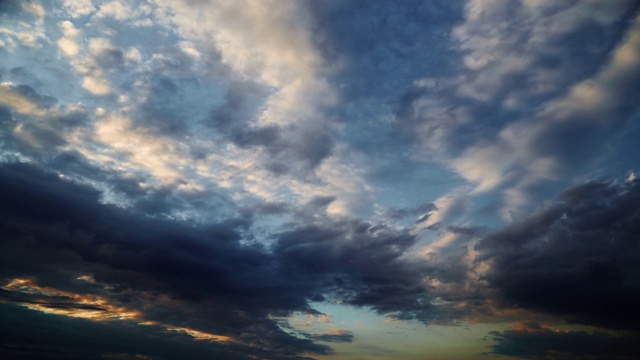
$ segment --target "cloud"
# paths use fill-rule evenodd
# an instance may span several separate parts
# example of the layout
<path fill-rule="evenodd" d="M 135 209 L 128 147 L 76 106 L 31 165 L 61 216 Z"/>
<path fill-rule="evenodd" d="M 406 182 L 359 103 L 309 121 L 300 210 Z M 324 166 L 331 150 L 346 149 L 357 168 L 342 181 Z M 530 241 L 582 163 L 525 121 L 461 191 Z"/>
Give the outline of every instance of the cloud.
<path fill-rule="evenodd" d="M 128 324 L 119 325 L 111 322 L 97 322 L 81 319 L 57 316 L 29 310 L 10 304 L 2 303 L 0 307 L 0 316 L 2 320 L 0 330 L 3 340 L 0 352 L 6 358 L 26 360 L 31 359 L 43 359 L 50 360 L 100 358 L 149 359 L 180 359 L 186 355 L 198 357 L 217 356 L 227 359 L 241 360 L 250 359 L 249 354 L 264 358 L 274 354 L 266 354 L 259 349 L 245 349 L 232 345 L 228 346 L 209 342 L 194 342 L 189 336 L 164 332 L 151 326 Z M 294 359 L 292 357 L 274 355 L 278 359 Z"/>
<path fill-rule="evenodd" d="M 465 178 L 476 185 L 475 192 L 480 193 L 502 187 L 505 202 L 502 214 L 506 217 L 507 209 L 522 209 L 531 204 L 530 199 L 540 185 L 557 179 L 561 176 L 570 176 L 595 161 L 610 141 L 623 132 L 638 110 L 637 106 L 624 97 L 613 96 L 619 91 L 634 92 L 638 90 L 636 84 L 628 80 L 640 73 L 637 59 L 640 53 L 640 23 L 637 18 L 630 22 L 625 36 L 610 54 L 606 63 L 590 78 L 580 82 L 569 88 L 566 93 L 542 105 L 534 116 L 511 123 L 503 128 L 492 141 L 482 142 L 470 147 L 460 156 L 452 161 L 452 166 Z"/>
<path fill-rule="evenodd" d="M 322 224 L 302 226 L 278 235 L 273 251 L 275 256 L 282 265 L 286 276 L 301 287 L 305 287 L 331 301 L 353 305 L 370 307 L 380 313 L 398 318 L 417 319 L 428 322 L 438 315 L 431 313 L 430 296 L 426 285 L 427 267 L 419 262 L 402 257 L 416 242 L 416 237 L 408 232 L 396 230 L 383 224 L 376 225 L 360 221 L 350 221 L 342 220 Z"/>
<path fill-rule="evenodd" d="M 271 317 L 286 316 L 296 311 L 315 313 L 307 303 L 313 299 L 369 307 L 380 313 L 394 318 L 417 319 L 425 322 L 442 321 L 450 316 L 433 309 L 425 278 L 430 273 L 425 264 L 403 257 L 416 242 L 415 236 L 404 230 L 357 220 L 316 217 L 316 224 L 297 225 L 274 234 L 273 248 L 266 252 L 263 246 L 242 245 L 243 233 L 252 224 L 242 218 L 217 224 L 201 225 L 158 218 L 100 203 L 100 192 L 86 185 L 80 185 L 27 164 L 4 164 L 0 169 L 2 232 L 6 237 L 3 243 L 1 277 L 11 285 L 6 285 L 2 297 L 5 302 L 29 305 L 42 311 L 68 316 L 84 314 L 88 317 L 120 318 L 122 313 L 136 314 L 131 319 L 179 328 L 191 329 L 187 334 L 209 333 L 234 338 L 241 344 L 251 343 L 259 349 L 293 355 L 305 352 L 327 354 L 331 349 L 282 332 Z M 309 206 L 322 208 L 330 205 L 333 198 L 315 198 Z M 337 333 L 338 337 L 322 337 L 322 341 L 348 341 L 353 335 Z M 443 277 L 450 271 L 442 268 Z"/>
<path fill-rule="evenodd" d="M 486 261 L 490 266 L 484 276 L 490 287 L 496 290 L 500 300 L 508 307 L 517 307 L 554 314 L 567 321 L 609 328 L 634 330 L 639 319 L 635 301 L 640 295 L 638 258 L 640 249 L 638 238 L 638 202 L 640 198 L 640 182 L 634 180 L 622 184 L 609 181 L 588 183 L 568 189 L 558 196 L 557 201 L 527 218 L 488 235 L 477 244 L 476 249 L 479 253 L 478 261 Z"/>
<path fill-rule="evenodd" d="M 500 101 L 502 106 L 513 107 L 535 98 L 546 97 L 580 78 L 582 70 L 590 64 L 583 60 L 608 50 L 606 44 L 613 34 L 608 26 L 615 25 L 633 6 L 631 1 L 611 1 L 601 7 L 590 1 L 560 4 L 550 1 L 493 1 L 471 0 L 465 6 L 465 21 L 453 29 L 452 38 L 459 46 L 463 56 L 462 63 L 468 72 L 464 73 L 464 81 L 458 89 L 460 94 L 482 101 Z M 586 38 L 590 39 L 588 47 L 580 43 Z M 566 51 L 567 44 L 572 47 L 570 51 Z"/>
<path fill-rule="evenodd" d="M 2 97 L 0 104 L 4 105 L 7 110 L 8 117 L 0 126 L 3 131 L 7 149 L 21 150 L 25 154 L 38 157 L 47 151 L 60 149 L 67 144 L 67 139 L 77 130 L 87 125 L 89 118 L 84 107 L 74 104 L 59 105 L 57 99 L 50 96 L 42 95 L 28 85 L 20 85 L 16 86 L 10 83 L 0 83 L 0 93 Z"/>
<path fill-rule="evenodd" d="M 324 342 L 353 342 L 354 336 L 352 332 L 341 330 L 333 330 L 323 334 L 318 334 L 312 335 L 313 339 Z"/>
<path fill-rule="evenodd" d="M 239 245 L 238 224 L 192 228 L 169 221 L 146 219 L 98 202 L 99 193 L 91 188 L 74 184 L 26 165 L 2 165 L 2 231 L 4 235 L 1 276 L 6 279 L 27 275 L 37 278 L 42 287 L 56 289 L 58 295 L 81 291 L 103 297 L 116 306 L 143 313 L 143 319 L 241 339 L 241 343 L 253 343 L 262 350 L 294 355 L 306 351 L 327 354 L 328 348 L 286 335 L 268 318 L 268 314 L 298 310 L 311 311 L 305 301 L 306 290 L 296 288 L 294 284 L 281 281 L 271 264 L 270 256 L 260 250 Z M 90 272 L 96 281 L 107 285 L 98 288 L 88 287 L 71 280 Z M 23 296 L 11 302 L 35 302 Z M 67 307 L 73 312 L 77 307 L 73 302 Z M 103 309 L 109 303 L 101 302 Z M 147 285 L 140 287 L 140 281 Z"/>
<path fill-rule="evenodd" d="M 417 216 L 418 218 L 416 221 L 416 223 L 427 221 L 432 214 L 439 209 L 432 203 L 424 203 L 414 208 L 394 209 L 388 209 L 388 216 L 394 219 L 401 219 L 405 218 L 409 216 Z"/>
<path fill-rule="evenodd" d="M 594 332 L 551 329 L 534 323 L 528 324 L 518 329 L 491 332 L 491 336 L 496 343 L 491 346 L 492 351 L 488 355 L 493 355 L 513 357 L 521 359 L 555 359 L 562 360 L 585 359 L 612 359 L 629 360 L 634 359 L 638 356 L 637 343 L 640 338 L 638 334 L 620 334 L 614 335 L 604 332 Z"/>
<path fill-rule="evenodd" d="M 178 0 L 64 1 L 59 9 L 47 2 L 0 1 L 0 171 L 0 313 L 9 325 L 0 327 L 13 340 L 0 346 L 1 357 L 21 358 L 36 352 L 42 358 L 152 358 L 207 357 L 299 360 L 366 343 L 372 332 L 349 328 L 337 309 L 333 323 L 314 323 L 305 334 L 286 321 L 331 318 L 315 309 L 362 308 L 367 316 L 432 324 L 495 323 L 532 319 L 631 330 L 635 317 L 630 299 L 638 297 L 637 243 L 633 241 L 637 187 L 632 175 L 625 184 L 602 180 L 571 188 L 536 212 L 526 213 L 563 187 L 597 177 L 615 167 L 634 168 L 640 46 L 636 5 L 630 1 L 593 2 L 511 1 L 439 1 L 423 2 Z M 28 329 L 39 322 L 88 331 L 74 338 L 68 330 L 35 329 L 30 345 Z M 101 338 L 119 331 L 139 345 Z M 13 308 L 25 325 L 11 334 Z M 513 220 L 507 227 L 495 217 L 494 210 Z M 512 333 L 503 332 L 505 345 Z"/>
<path fill-rule="evenodd" d="M 275 157 L 274 161 L 265 161 L 267 169 L 285 169 L 295 166 L 294 171 L 305 173 L 316 168 L 321 162 L 332 154 L 333 141 L 326 118 L 322 116 L 325 109 L 333 104 L 332 88 L 319 76 L 321 71 L 321 61 L 310 40 L 311 33 L 306 21 L 305 8 L 298 3 L 288 4 L 250 1 L 246 3 L 223 1 L 197 1 L 185 7 L 182 1 L 166 1 L 166 5 L 175 10 L 172 20 L 186 39 L 208 39 L 209 45 L 219 53 L 221 63 L 229 67 L 235 77 L 242 80 L 250 79 L 261 87 L 270 89 L 268 96 L 263 98 L 262 109 L 250 118 L 239 119 L 254 130 L 244 131 L 238 125 L 231 131 L 231 139 L 241 146 L 258 146 L 265 149 L 267 157 Z M 234 102 L 214 109 L 212 122 L 224 125 L 237 120 L 236 115 L 243 116 L 243 99 L 235 94 L 232 88 L 226 98 Z M 204 15 L 213 20 L 206 25 L 194 27 L 191 18 Z M 281 134 L 275 138 L 273 132 L 277 130 Z M 265 134 L 269 138 L 260 138 Z"/>
<path fill-rule="evenodd" d="M 70 14 L 74 18 L 87 15 L 95 11 L 95 8 L 92 3 L 92 0 L 65 0 L 64 3 L 65 8 Z"/>

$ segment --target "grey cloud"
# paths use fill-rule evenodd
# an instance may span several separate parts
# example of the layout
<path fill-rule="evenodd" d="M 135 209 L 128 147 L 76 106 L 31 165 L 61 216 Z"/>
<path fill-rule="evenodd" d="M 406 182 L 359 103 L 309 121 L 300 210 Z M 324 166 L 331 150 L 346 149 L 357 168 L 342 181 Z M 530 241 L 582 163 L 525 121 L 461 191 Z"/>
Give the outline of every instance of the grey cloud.
<path fill-rule="evenodd" d="M 461 16 L 462 1 L 432 1 L 428 3 L 419 1 L 384 2 L 366 1 L 342 1 L 332 2 L 310 1 L 309 5 L 313 16 L 313 41 L 325 60 L 327 68 L 333 70 L 334 64 L 340 64 L 339 70 L 329 72 L 329 77 L 340 95 L 343 105 L 330 111 L 336 119 L 344 119 L 343 140 L 353 147 L 373 157 L 377 163 L 386 158 L 405 151 L 412 142 L 406 139 L 415 139 L 415 128 L 405 123 L 414 121 L 405 116 L 397 116 L 393 123 L 382 121 L 380 115 L 392 112 L 403 103 L 402 94 L 414 89 L 414 82 L 422 78 L 447 76 L 455 69 L 455 54 L 447 43 L 452 26 Z M 402 157 L 390 161 L 402 161 Z"/>
<path fill-rule="evenodd" d="M 334 141 L 330 134 L 325 129 L 308 129 L 301 132 L 298 139 L 294 139 L 294 146 L 292 150 L 295 157 L 304 162 L 305 167 L 309 169 L 315 169 L 323 160 L 331 155 L 334 145 Z"/>
<path fill-rule="evenodd" d="M 269 92 L 256 84 L 249 83 L 232 82 L 226 92 L 223 103 L 212 108 L 203 123 L 216 130 L 223 138 L 242 148 L 258 147 L 264 149 L 262 163 L 265 168 L 276 174 L 295 172 L 303 175 L 313 170 L 326 158 L 331 155 L 335 142 L 328 130 L 311 123 L 307 122 L 284 126 L 269 125 L 265 126 L 258 126 L 252 124 L 262 103 Z"/>
<path fill-rule="evenodd" d="M 588 77 L 596 71 L 598 62 L 587 60 L 606 56 L 626 28 L 625 22 L 634 13 L 634 5 L 629 1 L 611 1 L 596 10 L 585 3 L 539 4 L 535 5 L 511 1 L 482 5 L 482 14 L 474 14 L 478 9 L 468 6 L 467 20 L 452 32 L 453 39 L 458 42 L 462 55 L 467 57 L 460 89 L 463 94 L 509 107 L 533 102 L 537 103 L 558 95 L 569 85 Z M 500 25 L 500 31 L 496 31 L 496 24 Z"/>
<path fill-rule="evenodd" d="M 78 107 L 68 110 L 56 107 L 57 99 L 50 96 L 41 94 L 33 88 L 27 85 L 22 84 L 14 86 L 10 86 L 8 90 L 23 98 L 44 111 L 49 111 L 51 115 L 47 116 L 46 121 L 40 121 L 27 114 L 22 114 L 7 106 L 2 107 L 4 114 L 0 126 L 5 135 L 5 147 L 24 152 L 38 158 L 52 155 L 52 151 L 67 143 L 66 138 L 69 133 L 73 131 L 89 125 L 90 121 L 89 115 L 84 107 Z M 20 131 L 13 131 L 19 127 Z"/>
<path fill-rule="evenodd" d="M 541 157 L 549 154 L 561 161 L 562 171 L 579 164 L 584 165 L 603 152 L 607 143 L 623 129 L 634 109 L 628 98 L 610 99 L 610 103 L 595 111 L 567 115 L 563 108 L 533 116 L 540 104 L 561 97 L 574 85 L 600 72 L 604 60 L 612 55 L 612 51 L 632 27 L 636 6 L 627 1 L 613 1 L 595 11 L 581 11 L 590 5 L 584 3 L 542 4 L 530 7 L 518 2 L 483 3 L 481 14 L 472 15 L 450 32 L 460 47 L 459 52 L 451 55 L 451 63 L 457 67 L 458 78 L 434 75 L 424 81 L 405 86 L 395 104 L 394 113 L 397 130 L 415 140 L 428 156 L 448 159 L 459 156 L 473 144 L 496 143 L 495 134 L 515 119 L 533 117 L 528 122 L 544 122 L 551 118 L 568 117 L 565 122 L 540 130 L 529 145 L 534 157 Z M 635 85 L 624 81 L 635 76 L 630 75 L 613 80 L 607 93 L 617 93 L 623 87 L 628 94 L 637 92 Z M 460 60 L 465 56 L 486 65 L 466 66 Z M 587 123 L 583 118 L 607 118 L 616 120 L 608 123 L 595 121 Z M 512 172 L 520 174 L 528 173 L 524 168 Z M 566 140 L 567 135 L 576 138 L 576 142 Z M 500 24 L 502 30 L 496 30 L 496 24 Z M 514 151 L 502 148 L 503 152 Z M 555 26 L 560 21 L 563 26 Z"/>
<path fill-rule="evenodd" d="M 353 342 L 354 336 L 352 332 L 347 331 L 343 332 L 337 332 L 333 333 L 333 332 L 322 334 L 313 335 L 312 338 L 319 341 L 326 342 Z"/>
<path fill-rule="evenodd" d="M 640 339 L 639 334 L 619 334 L 613 335 L 605 332 L 567 331 L 554 331 L 548 328 L 543 328 L 536 324 L 528 324 L 525 329 L 511 330 L 500 332 L 495 331 L 490 334 L 495 343 L 491 347 L 492 351 L 488 355 L 508 356 L 523 359 L 546 359 L 563 360 L 594 359 L 629 360 L 636 359 L 640 354 L 637 344 Z"/>
<path fill-rule="evenodd" d="M 640 257 L 639 224 L 640 182 L 633 181 L 622 184 L 610 182 L 592 182 L 569 189 L 559 196 L 556 203 L 519 222 L 515 223 L 489 235 L 478 243 L 475 249 L 480 252 L 479 261 L 490 261 L 491 269 L 484 275 L 490 286 L 498 292 L 500 300 L 507 306 L 513 306 L 555 314 L 569 321 L 616 329 L 634 329 L 640 318 L 636 303 L 640 296 L 640 269 L 638 261 Z"/>
<path fill-rule="evenodd" d="M 403 318 L 415 318 L 428 322 L 438 315 L 431 313 L 430 296 L 422 280 L 427 274 L 427 267 L 418 261 L 405 260 L 401 257 L 417 241 L 414 236 L 405 231 L 397 231 L 383 225 L 374 225 L 360 221 L 343 221 L 301 227 L 279 235 L 273 250 L 276 257 L 282 265 L 286 276 L 301 287 L 311 287 L 310 291 L 322 293 L 326 299 L 359 306 L 368 306 L 382 314 Z"/>
<path fill-rule="evenodd" d="M 122 51 L 118 49 L 105 49 L 94 55 L 97 63 L 101 68 L 109 70 L 114 69 L 120 69 L 125 63 L 125 59 L 124 55 Z"/>
<path fill-rule="evenodd" d="M 309 201 L 308 205 L 311 207 L 318 208 L 325 208 L 334 201 L 336 200 L 336 196 L 318 196 Z"/>
<path fill-rule="evenodd" d="M 361 97 L 375 94 L 377 99 L 387 99 L 390 94 L 397 93 L 398 87 L 402 87 L 425 74 L 434 73 L 436 68 L 441 73 L 448 69 L 447 62 L 442 58 L 434 56 L 434 51 L 438 51 L 440 56 L 448 51 L 442 40 L 448 37 L 449 26 L 459 18 L 461 2 L 453 1 L 436 1 L 428 3 L 417 1 L 408 1 L 384 3 L 372 1 L 342 1 L 329 3 L 318 1 L 310 1 L 309 5 L 313 15 L 314 41 L 328 63 L 343 63 L 345 67 L 340 74 L 339 80 L 344 96 L 352 102 Z"/>
<path fill-rule="evenodd" d="M 416 222 L 417 223 L 423 222 L 427 220 L 433 213 L 439 209 L 432 203 L 424 203 L 414 208 L 391 209 L 387 212 L 389 217 L 393 219 L 403 219 L 410 216 L 420 216 Z"/>
<path fill-rule="evenodd" d="M 488 229 L 484 227 L 476 226 L 449 226 L 448 225 L 447 230 L 453 233 L 472 237 L 486 234 L 488 231 Z"/>
<path fill-rule="evenodd" d="M 8 15 L 17 13 L 22 11 L 22 7 L 23 1 L 17 0 L 4 0 L 0 2 L 0 16 L 6 16 Z"/>
<path fill-rule="evenodd" d="M 57 103 L 57 99 L 53 97 L 45 95 L 40 94 L 34 89 L 28 85 L 20 84 L 12 87 L 14 91 L 40 107 L 45 108 L 49 108 Z M 12 69 L 12 73 L 16 70 Z"/>

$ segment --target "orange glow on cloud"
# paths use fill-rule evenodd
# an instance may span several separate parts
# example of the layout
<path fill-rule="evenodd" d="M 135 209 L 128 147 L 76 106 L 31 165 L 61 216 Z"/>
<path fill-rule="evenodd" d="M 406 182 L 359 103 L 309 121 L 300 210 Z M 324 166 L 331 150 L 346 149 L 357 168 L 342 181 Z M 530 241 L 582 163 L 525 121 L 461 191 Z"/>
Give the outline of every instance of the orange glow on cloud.
<path fill-rule="evenodd" d="M 35 280 L 27 278 L 14 278 L 0 288 L 10 292 L 42 296 L 52 298 L 67 298 L 68 307 L 59 307 L 59 301 L 49 303 L 46 298 L 38 301 L 17 301 L 18 304 L 30 309 L 46 313 L 78 318 L 82 318 L 97 321 L 128 320 L 135 320 L 139 325 L 158 326 L 170 331 L 187 334 L 196 340 L 203 340 L 224 343 L 232 342 L 239 343 L 236 339 L 228 336 L 209 333 L 185 327 L 179 327 L 150 320 L 144 320 L 142 312 L 113 304 L 103 297 L 91 294 L 78 294 L 49 287 L 39 286 Z M 90 283 L 95 283 L 95 279 L 90 275 L 83 275 L 75 278 Z M 107 284 L 105 288 L 110 288 Z"/>
<path fill-rule="evenodd" d="M 36 284 L 33 280 L 25 278 L 14 278 L 7 284 L 1 287 L 2 289 L 13 292 L 17 292 L 26 294 L 41 295 L 48 297 L 63 297 L 68 298 L 71 306 L 67 308 L 55 307 L 45 301 L 33 303 L 25 302 L 19 304 L 31 309 L 47 313 L 69 316 L 69 317 L 84 318 L 97 321 L 112 320 L 127 320 L 140 318 L 141 312 L 110 304 L 105 298 L 96 295 L 86 294 L 78 294 L 47 287 L 43 287 Z M 90 308 L 78 308 L 82 306 L 86 306 Z"/>
<path fill-rule="evenodd" d="M 197 340 L 205 340 L 217 342 L 238 342 L 231 337 L 227 336 L 213 334 L 200 331 L 188 328 L 180 327 L 167 327 L 167 330 L 172 331 L 184 333 L 192 337 Z"/>

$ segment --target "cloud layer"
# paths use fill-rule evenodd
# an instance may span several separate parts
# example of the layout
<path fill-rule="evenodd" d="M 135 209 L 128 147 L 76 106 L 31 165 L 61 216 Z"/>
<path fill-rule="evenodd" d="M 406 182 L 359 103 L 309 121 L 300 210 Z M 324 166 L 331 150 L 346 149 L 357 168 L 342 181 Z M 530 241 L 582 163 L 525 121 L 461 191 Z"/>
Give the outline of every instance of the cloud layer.
<path fill-rule="evenodd" d="M 634 359 L 640 294 L 639 193 L 638 168 L 640 45 L 639 7 L 634 1 L 397 1 L 58 0 L 0 1 L 0 271 L 0 354 L 11 359 L 176 359 L 180 358 L 273 359 L 415 358 L 435 348 L 435 338 L 444 332 L 450 357 L 579 358 Z M 469 336 L 451 335 L 468 328 Z"/>

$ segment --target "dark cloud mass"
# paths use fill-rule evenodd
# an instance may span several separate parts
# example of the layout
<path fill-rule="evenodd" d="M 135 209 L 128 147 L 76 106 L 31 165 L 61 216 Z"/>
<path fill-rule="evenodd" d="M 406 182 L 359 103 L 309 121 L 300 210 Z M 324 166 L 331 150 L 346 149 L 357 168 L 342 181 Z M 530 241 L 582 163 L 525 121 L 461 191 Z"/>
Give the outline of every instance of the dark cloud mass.
<path fill-rule="evenodd" d="M 509 226 L 484 238 L 476 247 L 480 254 L 479 261 L 490 261 L 492 268 L 484 275 L 491 287 L 497 290 L 502 300 L 507 304 L 556 314 L 572 322 L 596 325 L 612 329 L 636 330 L 640 319 L 637 302 L 640 297 L 640 236 L 640 181 L 633 180 L 623 183 L 616 183 L 609 181 L 587 183 L 567 190 L 558 197 L 556 203 L 545 208 L 527 219 Z"/>
<path fill-rule="evenodd" d="M 370 306 L 382 313 L 398 312 L 397 317 L 417 317 L 428 308 L 415 302 L 427 294 L 420 284 L 420 268 L 399 258 L 415 241 L 414 235 L 357 221 L 298 228 L 279 235 L 272 254 L 239 244 L 242 223 L 227 223 L 203 227 L 151 219 L 99 203 L 99 192 L 89 187 L 75 184 L 26 164 L 6 164 L 0 170 L 0 177 L 3 244 L 1 277 L 6 280 L 28 276 L 35 277 L 41 286 L 51 286 L 62 291 L 80 291 L 105 297 L 124 307 L 144 312 L 145 320 L 194 328 L 240 339 L 244 342 L 260 344 L 261 351 L 279 351 L 267 356 L 271 358 L 299 352 L 328 353 L 329 348 L 286 335 L 268 318 L 269 314 L 289 314 L 294 311 L 314 312 L 305 301 L 321 293 L 328 297 L 360 306 Z M 1 298 L 5 303 L 38 304 L 46 308 L 90 309 L 67 296 L 55 298 L 3 291 Z M 104 289 L 83 287 L 70 280 L 86 273 L 93 274 L 95 281 L 110 285 Z M 347 336 L 316 337 L 323 342 L 348 341 Z M 167 303 L 159 299 L 160 293 L 172 299 Z M 32 346 L 41 341 L 34 336 Z M 105 310 L 98 307 L 89 307 L 95 311 Z M 147 303 L 155 298 L 158 304 Z"/>
<path fill-rule="evenodd" d="M 325 295 L 357 306 L 369 306 L 383 314 L 393 313 L 397 316 L 408 318 L 425 316 L 424 312 L 429 308 L 426 289 L 422 284 L 422 279 L 426 272 L 424 266 L 401 259 L 402 255 L 415 243 L 415 237 L 407 232 L 398 232 L 383 225 L 374 225 L 359 221 L 329 223 L 323 226 L 316 225 L 303 227 L 279 235 L 273 254 L 279 259 L 285 270 L 300 286 L 311 286 L 316 291 L 327 291 Z"/>
<path fill-rule="evenodd" d="M 544 328 L 537 324 L 527 324 L 526 327 L 514 330 L 509 330 L 502 332 L 490 332 L 497 344 L 492 346 L 491 355 L 497 355 L 508 356 L 526 359 L 554 359 L 563 360 L 586 359 L 613 359 L 627 360 L 636 359 L 638 354 L 638 342 L 640 338 L 637 334 L 613 335 L 603 332 L 590 333 L 585 331 L 566 331 Z"/>
<path fill-rule="evenodd" d="M 98 281 L 113 285 L 113 289 L 101 294 L 118 302 L 125 298 L 127 307 L 144 311 L 149 320 L 180 326 L 187 324 L 201 331 L 210 331 L 277 348 L 279 354 L 307 351 L 319 353 L 329 352 L 327 348 L 290 337 L 278 330 L 273 322 L 267 319 L 267 314 L 297 310 L 310 311 L 304 301 L 305 291 L 279 280 L 269 255 L 256 249 L 241 247 L 238 243 L 238 230 L 229 225 L 213 226 L 201 229 L 168 221 L 151 220 L 130 215 L 115 208 L 98 203 L 98 192 L 86 187 L 75 185 L 27 165 L 16 164 L 2 166 L 1 198 L 3 243 L 2 276 L 5 280 L 25 276 L 35 276 L 42 284 L 66 290 L 83 290 L 69 280 L 88 271 Z M 155 306 L 146 302 L 159 293 L 174 299 L 167 304 Z M 5 291 L 4 301 L 32 304 L 35 300 L 11 298 Z M 196 313 L 199 320 L 184 318 Z M 40 340 L 32 337 L 33 346 Z"/>

